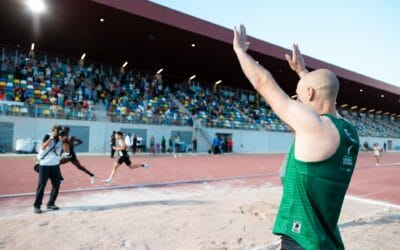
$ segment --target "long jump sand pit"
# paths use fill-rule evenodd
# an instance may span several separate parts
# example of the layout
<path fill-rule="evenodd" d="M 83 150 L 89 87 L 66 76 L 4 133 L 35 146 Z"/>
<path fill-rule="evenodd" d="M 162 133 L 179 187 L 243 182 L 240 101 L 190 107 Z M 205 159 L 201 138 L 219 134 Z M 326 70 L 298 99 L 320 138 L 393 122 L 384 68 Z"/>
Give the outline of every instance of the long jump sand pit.
<path fill-rule="evenodd" d="M 59 203 L 61 210 L 53 212 L 45 212 L 39 216 L 32 213 L 32 207 L 26 205 L 30 200 L 23 199 L 15 202 L 14 206 L 9 206 L 1 212 L 0 249 L 279 249 L 279 238 L 271 233 L 281 194 L 281 188 L 270 184 L 258 186 L 248 186 L 239 181 L 228 181 L 223 183 L 179 186 L 160 188 L 140 188 L 65 195 Z M 345 201 L 340 221 L 342 236 L 347 249 L 397 249 L 400 238 L 400 210 L 399 206 L 376 202 L 371 202 L 348 196 Z"/>
<path fill-rule="evenodd" d="M 61 167 L 66 181 L 62 185 L 57 204 L 62 210 L 48 212 L 38 215 L 34 214 L 32 205 L 38 175 L 32 171 L 32 157 L 0 157 L 0 249 L 162 249 L 195 249 L 279 249 L 279 237 L 272 235 L 272 229 L 282 193 L 278 173 L 284 154 L 266 155 L 234 155 L 214 156 L 186 156 L 178 158 L 167 156 L 158 157 L 138 156 L 133 160 L 150 162 L 152 166 L 149 170 L 121 168 L 112 185 L 105 185 L 99 180 L 108 176 L 113 160 L 103 156 L 80 156 L 81 162 L 98 175 L 98 181 L 92 186 L 87 176 L 69 164 Z M 339 223 L 346 249 L 397 249 L 400 241 L 400 205 L 398 181 L 400 177 L 400 153 L 389 153 L 384 156 L 381 167 L 376 167 L 372 156 L 368 153 L 361 153 L 343 208 Z M 164 183 L 181 183 L 178 185 L 168 185 Z M 46 204 L 48 196 L 42 201 Z"/>

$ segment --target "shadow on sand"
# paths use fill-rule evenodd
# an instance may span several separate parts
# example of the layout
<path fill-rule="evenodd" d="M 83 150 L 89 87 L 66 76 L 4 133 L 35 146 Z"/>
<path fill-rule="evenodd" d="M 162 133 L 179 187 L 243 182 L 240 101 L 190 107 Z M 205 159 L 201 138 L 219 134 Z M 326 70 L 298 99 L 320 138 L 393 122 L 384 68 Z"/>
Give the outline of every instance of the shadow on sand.
<path fill-rule="evenodd" d="M 351 227 L 369 225 L 380 225 L 394 223 L 400 223 L 400 214 L 389 214 L 375 219 L 367 218 L 359 219 L 350 221 L 340 224 L 339 225 L 340 228 L 344 228 Z"/>
<path fill-rule="evenodd" d="M 62 211 L 101 211 L 113 209 L 118 208 L 126 208 L 133 207 L 152 206 L 157 205 L 170 206 L 193 205 L 200 205 L 208 203 L 210 203 L 206 201 L 190 200 L 158 200 L 154 201 L 145 201 L 135 202 L 121 203 L 102 205 L 79 206 L 66 206 L 61 208 Z"/>

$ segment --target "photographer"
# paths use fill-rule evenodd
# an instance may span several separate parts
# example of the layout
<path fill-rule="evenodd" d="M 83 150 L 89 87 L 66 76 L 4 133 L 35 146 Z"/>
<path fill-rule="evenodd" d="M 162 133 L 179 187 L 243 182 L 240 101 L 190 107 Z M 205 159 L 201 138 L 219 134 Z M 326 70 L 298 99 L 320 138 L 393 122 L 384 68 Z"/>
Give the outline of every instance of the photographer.
<path fill-rule="evenodd" d="M 34 204 L 34 213 L 41 213 L 41 207 L 43 196 L 48 179 L 50 178 L 52 184 L 52 188 L 49 200 L 47 204 L 47 209 L 52 210 L 58 210 L 59 208 L 55 205 L 55 201 L 57 197 L 60 185 L 61 174 L 60 171 L 60 155 L 62 150 L 63 144 L 67 138 L 64 132 L 62 132 L 60 126 L 53 126 L 51 134 L 46 135 L 44 138 L 37 156 L 40 165 L 39 168 L 39 178 L 36 193 L 36 198 Z"/>

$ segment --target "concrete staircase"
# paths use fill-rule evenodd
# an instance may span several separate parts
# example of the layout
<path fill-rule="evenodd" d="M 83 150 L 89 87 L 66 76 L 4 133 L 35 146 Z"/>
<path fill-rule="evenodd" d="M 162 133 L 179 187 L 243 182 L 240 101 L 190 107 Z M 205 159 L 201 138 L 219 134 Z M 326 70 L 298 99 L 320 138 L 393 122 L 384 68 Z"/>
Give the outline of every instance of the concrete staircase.
<path fill-rule="evenodd" d="M 173 102 L 178 106 L 180 110 L 188 115 L 192 118 L 193 122 L 193 135 L 197 138 L 198 142 L 198 148 L 205 148 L 210 149 L 212 145 L 212 138 L 207 131 L 207 130 L 196 117 L 192 116 L 191 112 L 177 99 L 174 95 L 170 94 L 170 97 Z"/>
<path fill-rule="evenodd" d="M 107 112 L 107 111 L 104 104 L 102 102 L 97 102 L 94 108 L 94 111 L 96 116 L 96 120 L 99 121 L 104 121 L 104 122 L 108 121 Z"/>
<path fill-rule="evenodd" d="M 170 97 L 173 102 L 178 106 L 180 110 L 188 115 L 193 119 L 191 112 L 189 112 L 189 111 L 176 97 L 172 94 L 170 94 Z"/>

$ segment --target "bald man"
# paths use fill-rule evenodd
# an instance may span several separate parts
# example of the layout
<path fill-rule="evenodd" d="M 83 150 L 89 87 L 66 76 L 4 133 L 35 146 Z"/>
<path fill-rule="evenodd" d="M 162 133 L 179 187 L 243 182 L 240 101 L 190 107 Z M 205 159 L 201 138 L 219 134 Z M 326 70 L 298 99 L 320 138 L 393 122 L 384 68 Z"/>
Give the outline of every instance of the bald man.
<path fill-rule="evenodd" d="M 233 47 L 243 71 L 253 86 L 267 102 L 278 116 L 294 130 L 295 140 L 288 154 L 281 170 L 283 189 L 283 194 L 273 231 L 273 233 L 281 236 L 281 249 L 345 249 L 337 225 L 345 194 L 349 185 L 359 151 L 359 137 L 353 125 L 338 115 L 335 105 L 339 87 L 339 82 L 335 74 L 323 68 L 309 73 L 305 67 L 304 60 L 297 46 L 293 46 L 292 56 L 285 55 L 289 65 L 300 77 L 296 90 L 298 100 L 293 100 L 281 89 L 272 76 L 270 72 L 257 63 L 247 52 L 248 46 L 245 27 L 241 25 L 239 29 L 235 28 L 234 35 Z"/>

